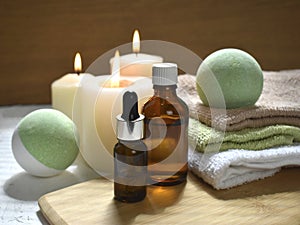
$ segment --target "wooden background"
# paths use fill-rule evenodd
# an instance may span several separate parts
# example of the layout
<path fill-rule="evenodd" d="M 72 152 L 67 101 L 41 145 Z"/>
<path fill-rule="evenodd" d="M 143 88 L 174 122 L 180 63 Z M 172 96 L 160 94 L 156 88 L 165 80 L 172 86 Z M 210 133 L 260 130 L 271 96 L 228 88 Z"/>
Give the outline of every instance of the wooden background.
<path fill-rule="evenodd" d="M 113 0 L 107 1 L 101 0 L 49 0 L 45 1 L 27 0 L 0 0 L 0 80 L 0 105 L 44 103 L 50 103 L 50 85 L 52 81 L 73 70 L 73 58 L 77 50 L 82 53 L 84 70 L 99 56 L 111 49 L 131 41 L 133 29 L 140 28 L 142 40 L 162 40 L 176 43 L 190 49 L 204 59 L 207 55 L 218 49 L 226 47 L 235 47 L 245 50 L 254 56 L 265 70 L 274 70 L 300 68 L 300 0 L 249 0 L 245 1 L 235 0 L 213 0 L 209 1 L 191 0 L 187 1 L 177 0 Z"/>

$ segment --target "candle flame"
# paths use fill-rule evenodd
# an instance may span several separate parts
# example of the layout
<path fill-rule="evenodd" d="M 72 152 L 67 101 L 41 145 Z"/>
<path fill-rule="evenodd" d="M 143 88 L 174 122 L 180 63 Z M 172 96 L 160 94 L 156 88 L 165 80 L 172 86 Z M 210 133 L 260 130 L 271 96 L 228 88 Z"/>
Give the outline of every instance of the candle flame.
<path fill-rule="evenodd" d="M 133 39 L 132 48 L 133 52 L 137 54 L 138 53 L 140 52 L 140 38 L 139 31 L 137 30 L 135 30 L 133 35 Z"/>
<path fill-rule="evenodd" d="M 82 69 L 82 63 L 80 53 L 77 52 L 75 56 L 74 63 L 74 70 L 76 73 L 80 73 Z"/>
<path fill-rule="evenodd" d="M 110 87 L 115 88 L 115 87 L 119 87 L 120 85 L 120 54 L 118 50 L 115 53 L 115 54 L 112 67 L 112 77 L 110 81 Z"/>

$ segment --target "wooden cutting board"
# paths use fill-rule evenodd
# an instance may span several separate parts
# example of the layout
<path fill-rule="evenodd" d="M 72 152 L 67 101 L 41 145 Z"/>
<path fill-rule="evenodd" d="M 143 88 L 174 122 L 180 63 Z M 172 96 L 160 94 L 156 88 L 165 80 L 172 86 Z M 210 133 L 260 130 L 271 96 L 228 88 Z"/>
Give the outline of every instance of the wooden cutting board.
<path fill-rule="evenodd" d="M 171 187 L 162 187 L 152 186 L 148 187 L 148 191 L 146 199 L 142 202 L 126 204 L 113 200 L 113 183 L 103 179 L 97 179 L 82 183 L 44 195 L 39 200 L 39 205 L 43 214 L 51 224 L 61 225 L 90 224 L 164 224 L 264 224 L 279 224 L 300 225 L 300 168 L 290 168 L 284 170 L 272 177 L 227 190 L 215 190 L 201 180 L 197 178 L 193 175 L 189 174 L 187 183 Z"/>

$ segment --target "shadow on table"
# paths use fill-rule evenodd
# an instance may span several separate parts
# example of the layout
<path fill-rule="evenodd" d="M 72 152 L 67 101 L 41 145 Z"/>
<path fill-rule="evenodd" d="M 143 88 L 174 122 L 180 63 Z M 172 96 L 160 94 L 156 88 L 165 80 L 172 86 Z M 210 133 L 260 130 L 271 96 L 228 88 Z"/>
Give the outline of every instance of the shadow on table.
<path fill-rule="evenodd" d="M 3 188 L 7 195 L 16 199 L 28 201 L 35 201 L 39 199 L 43 195 L 50 192 L 76 184 L 81 182 L 99 177 L 99 175 L 90 168 L 85 162 L 80 154 L 75 161 L 68 169 L 64 171 L 60 174 L 56 176 L 50 177 L 39 177 L 33 176 L 25 172 L 18 173 L 6 181 Z"/>
<path fill-rule="evenodd" d="M 39 219 L 41 223 L 41 224 L 46 225 L 50 225 L 50 224 L 46 219 L 40 210 L 36 212 L 36 214 Z"/>
<path fill-rule="evenodd" d="M 226 200 L 235 199 L 239 199 L 251 197 L 255 197 L 265 195 L 269 195 L 278 193 L 289 192 L 296 192 L 300 191 L 300 167 L 293 168 L 285 168 L 271 177 L 266 178 L 261 180 L 255 181 L 235 187 L 229 189 L 221 190 L 216 190 L 206 183 L 201 179 L 190 173 L 190 181 L 194 183 L 197 188 L 205 191 L 212 196 L 218 199 Z"/>
<path fill-rule="evenodd" d="M 45 178 L 37 177 L 31 175 L 25 172 L 18 173 L 6 181 L 3 188 L 7 195 L 16 199 L 27 201 L 35 201 L 39 199 L 43 195 L 49 192 L 53 191 L 78 183 L 78 179 L 71 172 L 65 171 L 57 176 Z"/>

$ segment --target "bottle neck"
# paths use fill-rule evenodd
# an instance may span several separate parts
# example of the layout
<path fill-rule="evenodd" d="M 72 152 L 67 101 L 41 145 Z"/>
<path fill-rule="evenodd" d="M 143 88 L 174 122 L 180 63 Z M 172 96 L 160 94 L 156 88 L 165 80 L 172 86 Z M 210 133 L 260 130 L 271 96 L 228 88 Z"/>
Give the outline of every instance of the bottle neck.
<path fill-rule="evenodd" d="M 154 96 L 163 97 L 163 98 L 174 97 L 172 96 L 177 97 L 176 88 L 177 90 L 177 85 L 171 85 L 165 86 L 155 85 L 153 86 L 154 92 Z"/>

